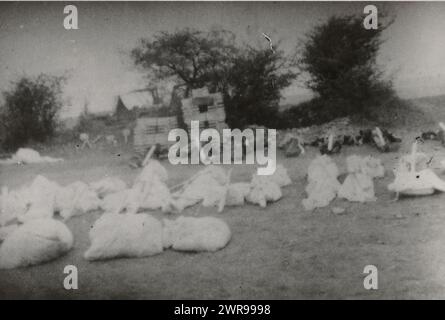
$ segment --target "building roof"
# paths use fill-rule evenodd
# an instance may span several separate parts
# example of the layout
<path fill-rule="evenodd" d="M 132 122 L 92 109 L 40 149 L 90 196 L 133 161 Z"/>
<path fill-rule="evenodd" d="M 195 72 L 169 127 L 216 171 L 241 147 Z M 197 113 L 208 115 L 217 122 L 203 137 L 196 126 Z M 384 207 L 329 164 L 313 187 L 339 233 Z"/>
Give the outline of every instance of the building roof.
<path fill-rule="evenodd" d="M 120 98 L 125 107 L 129 110 L 131 110 L 136 107 L 141 108 L 145 108 L 150 107 L 155 105 L 155 98 L 154 98 L 152 89 L 146 89 L 144 90 L 140 90 L 134 91 L 121 95 L 120 94 Z"/>

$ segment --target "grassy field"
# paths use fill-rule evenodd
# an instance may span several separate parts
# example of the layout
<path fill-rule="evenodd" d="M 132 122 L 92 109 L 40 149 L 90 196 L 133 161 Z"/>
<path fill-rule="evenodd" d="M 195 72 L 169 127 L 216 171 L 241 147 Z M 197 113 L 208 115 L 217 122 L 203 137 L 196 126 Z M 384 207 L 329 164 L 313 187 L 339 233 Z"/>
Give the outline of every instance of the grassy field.
<path fill-rule="evenodd" d="M 214 208 L 190 208 L 183 214 L 202 216 L 209 215 L 221 217 L 231 226 L 233 237 L 228 246 L 217 253 L 184 253 L 167 251 L 156 256 L 140 259 L 119 259 L 100 262 L 88 262 L 81 257 L 89 246 L 88 231 L 99 216 L 98 212 L 70 219 L 67 223 L 75 238 L 75 248 L 64 256 L 52 262 L 24 269 L 0 271 L 0 298 L 114 299 L 118 298 L 157 299 L 334 299 L 445 298 L 445 193 L 421 198 L 406 198 L 392 203 L 392 195 L 386 189 L 393 178 L 392 169 L 401 153 L 381 154 L 371 146 L 344 147 L 341 154 L 333 157 L 341 171 L 345 171 L 345 157 L 351 154 L 372 155 L 381 158 L 387 171 L 386 177 L 375 182 L 377 201 L 363 204 L 336 199 L 329 207 L 310 212 L 304 211 L 301 202 L 305 197 L 307 164 L 319 153 L 313 147 L 303 156 L 296 158 L 285 158 L 279 153 L 278 159 L 289 171 L 294 184 L 283 189 L 283 198 L 264 209 L 251 205 L 226 209 L 219 215 Z M 67 147 L 52 151 L 51 155 L 66 157 L 66 161 L 50 165 L 0 166 L 0 184 L 13 188 L 31 181 L 37 173 L 63 184 L 79 180 L 91 182 L 107 175 L 118 176 L 130 184 L 139 171 L 128 167 L 129 150 L 110 149 L 75 151 Z M 169 185 L 173 185 L 189 177 L 203 166 L 187 166 L 175 167 L 164 161 L 170 175 Z M 76 265 L 79 272 L 79 290 L 66 291 L 63 287 L 63 270 L 66 265 Z M 363 268 L 369 264 L 375 265 L 379 272 L 379 290 L 366 291 L 363 286 Z M 439 174 L 439 161 L 445 158 L 445 149 L 437 142 L 426 142 L 420 149 L 434 156 L 432 165 Z M 404 139 L 400 152 L 408 152 L 412 141 L 422 127 L 397 128 Z M 234 181 L 248 181 L 255 170 L 254 166 L 234 165 Z M 343 207 L 347 212 L 339 215 L 330 212 L 333 206 Z"/>

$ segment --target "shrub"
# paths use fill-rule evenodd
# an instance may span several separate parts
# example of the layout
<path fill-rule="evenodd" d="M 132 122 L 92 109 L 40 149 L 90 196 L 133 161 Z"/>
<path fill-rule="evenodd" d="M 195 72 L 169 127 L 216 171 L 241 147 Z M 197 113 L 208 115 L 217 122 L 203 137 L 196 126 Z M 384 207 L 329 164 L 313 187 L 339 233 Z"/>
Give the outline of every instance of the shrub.
<path fill-rule="evenodd" d="M 382 42 L 381 36 L 383 31 L 393 22 L 380 23 L 377 30 L 366 30 L 363 26 L 363 17 L 347 16 L 341 17 L 333 16 L 326 22 L 317 26 L 308 34 L 300 52 L 299 67 L 304 74 L 309 76 L 305 84 L 317 94 L 326 106 L 331 106 L 326 112 L 332 111 L 332 116 L 342 116 L 354 114 L 370 115 L 370 108 L 393 101 L 396 97 L 391 81 L 383 79 L 383 75 L 376 63 L 376 58 Z M 379 21 L 386 21 L 381 14 Z"/>
<path fill-rule="evenodd" d="M 233 66 L 230 70 L 228 77 L 228 91 L 225 96 L 224 102 L 226 107 L 227 121 L 228 125 L 233 128 L 243 128 L 251 124 L 262 125 L 270 127 L 276 127 L 278 123 L 278 108 L 281 95 L 281 90 L 289 86 L 296 77 L 296 74 L 291 70 L 288 58 L 280 51 L 276 47 L 273 52 L 270 48 L 264 49 L 258 49 L 249 47 L 243 50 L 240 50 L 240 54 L 235 58 Z"/>
<path fill-rule="evenodd" d="M 22 146 L 31 141 L 43 142 L 48 138 L 54 135 L 57 125 L 57 119 L 58 113 L 62 106 L 61 93 L 62 95 L 62 85 L 64 78 L 41 74 L 35 78 L 23 77 L 15 83 L 12 89 L 3 93 L 5 102 L 2 107 L 1 118 L 4 128 L 4 139 L 2 144 L 5 149 L 13 149 Z"/>

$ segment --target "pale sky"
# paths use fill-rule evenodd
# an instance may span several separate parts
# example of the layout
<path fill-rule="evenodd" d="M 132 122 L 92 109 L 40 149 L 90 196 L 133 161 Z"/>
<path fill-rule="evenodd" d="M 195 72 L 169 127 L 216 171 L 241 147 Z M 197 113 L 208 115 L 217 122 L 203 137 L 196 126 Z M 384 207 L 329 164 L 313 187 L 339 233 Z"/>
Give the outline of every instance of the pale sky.
<path fill-rule="evenodd" d="M 72 114 L 80 112 L 86 98 L 90 101 L 91 110 L 104 110 L 112 108 L 117 94 L 146 86 L 142 77 L 134 68 L 127 54 L 135 46 L 139 38 L 148 37 L 162 30 L 172 31 L 187 27 L 205 30 L 216 26 L 233 31 L 240 42 L 268 46 L 261 32 L 270 35 L 273 41 L 280 40 L 284 49 L 289 52 L 311 27 L 326 20 L 331 14 L 362 14 L 365 3 L 315 3 L 213 2 L 174 2 L 158 3 L 127 2 L 71 3 L 77 6 L 79 14 L 79 30 L 64 30 L 63 25 L 63 9 L 66 3 L 53 2 L 45 3 L 0 3 L 0 89 L 8 89 L 9 82 L 16 79 L 21 75 L 34 75 L 41 73 L 61 74 L 69 69 L 71 76 L 66 87 L 66 96 L 70 98 L 73 105 Z M 445 93 L 445 41 L 443 33 L 445 29 L 445 3 L 406 3 L 377 3 L 378 7 L 396 15 L 396 22 L 383 34 L 387 40 L 382 48 L 378 61 L 393 78 L 401 96 L 408 97 Z M 285 94 L 304 93 L 303 89 L 293 85 Z"/>

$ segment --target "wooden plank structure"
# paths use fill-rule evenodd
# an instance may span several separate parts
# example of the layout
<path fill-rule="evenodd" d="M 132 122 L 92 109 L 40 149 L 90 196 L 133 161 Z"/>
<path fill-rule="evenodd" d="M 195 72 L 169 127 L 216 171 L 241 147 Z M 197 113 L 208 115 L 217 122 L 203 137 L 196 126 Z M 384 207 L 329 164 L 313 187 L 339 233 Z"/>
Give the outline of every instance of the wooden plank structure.
<path fill-rule="evenodd" d="M 189 131 L 191 127 L 191 121 L 196 120 L 200 121 L 200 129 L 211 128 L 221 131 L 222 129 L 227 128 L 225 121 L 226 118 L 223 101 L 223 97 L 221 93 L 216 93 L 210 94 L 206 88 L 202 88 L 198 89 L 192 90 L 192 97 L 181 100 L 183 117 L 185 123 Z"/>
<path fill-rule="evenodd" d="M 213 128 L 219 131 L 227 127 L 225 120 L 226 117 L 224 107 L 222 93 L 216 93 L 210 94 L 205 87 L 200 89 L 192 90 L 191 98 L 181 99 L 181 107 L 184 121 L 189 131 L 190 131 L 192 120 L 199 120 L 200 124 L 200 129 Z M 178 128 L 178 121 L 176 116 L 160 117 L 153 117 L 148 115 L 137 118 L 133 134 L 133 141 L 134 149 L 137 154 L 144 155 L 151 146 L 158 144 L 163 148 L 168 147 L 175 142 L 168 142 L 168 135 L 170 130 Z"/>
<path fill-rule="evenodd" d="M 136 125 L 134 129 L 134 148 L 137 153 L 145 154 L 147 150 L 151 148 L 151 146 L 158 144 L 162 147 L 166 147 L 173 143 L 168 141 L 168 135 L 170 130 L 178 128 L 177 118 L 173 116 L 174 117 L 141 117 L 136 120 Z"/>

